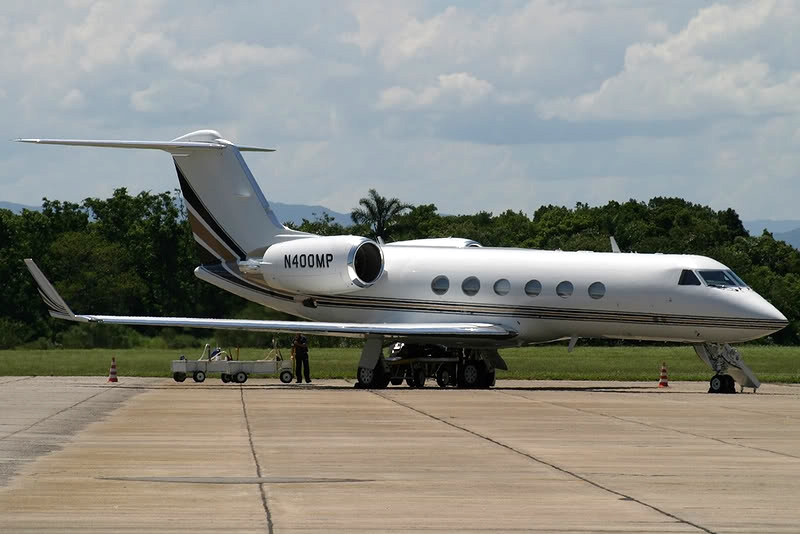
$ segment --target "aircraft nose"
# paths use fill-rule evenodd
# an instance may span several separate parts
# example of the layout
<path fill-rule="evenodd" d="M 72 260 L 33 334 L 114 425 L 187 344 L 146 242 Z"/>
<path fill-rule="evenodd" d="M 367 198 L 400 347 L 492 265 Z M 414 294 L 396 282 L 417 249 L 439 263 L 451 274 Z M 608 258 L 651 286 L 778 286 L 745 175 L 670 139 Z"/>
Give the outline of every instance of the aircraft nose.
<path fill-rule="evenodd" d="M 783 313 L 761 296 L 754 292 L 753 297 L 749 303 L 749 314 L 754 320 L 768 324 L 774 327 L 774 331 L 779 330 L 788 325 L 788 321 Z"/>

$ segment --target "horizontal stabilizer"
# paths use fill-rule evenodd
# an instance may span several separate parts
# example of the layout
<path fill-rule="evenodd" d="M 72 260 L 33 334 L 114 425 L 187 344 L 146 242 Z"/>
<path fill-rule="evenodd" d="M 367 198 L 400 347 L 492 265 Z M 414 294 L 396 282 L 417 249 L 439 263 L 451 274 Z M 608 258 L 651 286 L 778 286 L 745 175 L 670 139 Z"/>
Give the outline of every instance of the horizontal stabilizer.
<path fill-rule="evenodd" d="M 272 152 L 276 149 L 247 146 L 238 146 L 224 140 L 198 141 L 178 141 L 160 142 L 127 140 L 92 140 L 70 139 L 15 139 L 16 142 L 40 144 L 95 147 L 135 149 L 156 149 L 171 152 L 183 149 L 223 149 L 232 145 L 242 151 Z"/>
<path fill-rule="evenodd" d="M 290 333 L 299 331 L 330 336 L 349 337 L 384 336 L 390 338 L 418 338 L 441 339 L 459 338 L 482 339 L 505 339 L 516 337 L 517 333 L 502 326 L 488 323 L 348 323 L 227 319 L 165 317 L 120 316 L 96 315 L 75 315 L 32 260 L 27 258 L 25 262 L 38 285 L 43 299 L 50 310 L 51 315 L 57 318 L 81 322 L 102 323 L 138 326 L 162 326 Z"/>

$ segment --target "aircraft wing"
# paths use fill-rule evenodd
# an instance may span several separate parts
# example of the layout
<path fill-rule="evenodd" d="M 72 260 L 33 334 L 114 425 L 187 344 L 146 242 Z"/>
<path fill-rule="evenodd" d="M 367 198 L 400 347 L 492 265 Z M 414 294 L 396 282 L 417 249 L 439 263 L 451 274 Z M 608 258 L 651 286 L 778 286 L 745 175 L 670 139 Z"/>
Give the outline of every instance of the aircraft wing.
<path fill-rule="evenodd" d="M 443 339 L 460 338 L 501 340 L 515 337 L 517 333 L 500 325 L 488 323 L 350 323 L 224 319 L 174 317 L 119 316 L 99 315 L 75 315 L 32 259 L 24 259 L 25 263 L 37 284 L 39 292 L 51 315 L 56 318 L 85 323 L 102 323 L 141 326 L 162 326 L 292 333 L 298 331 L 328 336 L 351 337 L 382 336 L 390 338 L 407 339 L 419 338 L 428 339 Z"/>

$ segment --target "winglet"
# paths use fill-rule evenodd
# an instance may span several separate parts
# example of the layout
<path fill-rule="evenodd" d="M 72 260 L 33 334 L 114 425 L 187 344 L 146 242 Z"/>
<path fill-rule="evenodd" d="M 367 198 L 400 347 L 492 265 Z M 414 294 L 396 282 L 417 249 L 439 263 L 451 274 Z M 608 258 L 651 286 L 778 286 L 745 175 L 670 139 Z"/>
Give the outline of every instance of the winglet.
<path fill-rule="evenodd" d="M 77 317 L 68 306 L 56 290 L 31 258 L 27 258 L 23 260 L 38 286 L 38 290 L 41 297 L 45 304 L 49 309 L 50 316 L 57 318 L 80 322 L 88 322 L 86 318 Z"/>

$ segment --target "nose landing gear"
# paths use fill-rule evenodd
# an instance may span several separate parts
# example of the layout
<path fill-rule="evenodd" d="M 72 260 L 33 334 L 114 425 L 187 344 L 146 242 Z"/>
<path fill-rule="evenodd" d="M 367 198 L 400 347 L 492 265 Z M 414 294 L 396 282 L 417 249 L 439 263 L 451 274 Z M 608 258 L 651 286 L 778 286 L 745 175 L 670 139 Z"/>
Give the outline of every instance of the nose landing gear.
<path fill-rule="evenodd" d="M 739 351 L 728 344 L 706 343 L 693 345 L 699 358 L 717 373 L 710 381 L 709 393 L 736 393 L 735 384 L 739 383 L 742 389 L 746 387 L 752 387 L 755 392 L 761 383 L 749 367 L 745 364 Z"/>

